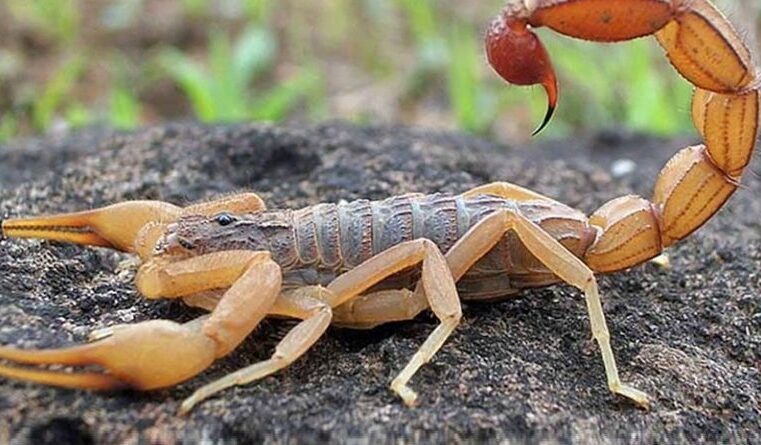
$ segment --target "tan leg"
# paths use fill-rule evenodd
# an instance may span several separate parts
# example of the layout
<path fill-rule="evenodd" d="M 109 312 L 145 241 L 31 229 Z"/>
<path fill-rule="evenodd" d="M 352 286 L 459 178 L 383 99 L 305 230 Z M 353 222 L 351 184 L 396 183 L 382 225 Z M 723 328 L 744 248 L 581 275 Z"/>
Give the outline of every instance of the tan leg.
<path fill-rule="evenodd" d="M 461 196 L 469 197 L 479 195 L 492 195 L 507 199 L 518 201 L 527 201 L 540 200 L 556 202 L 555 200 L 514 184 L 506 182 L 493 182 L 475 188 L 465 192 Z"/>
<path fill-rule="evenodd" d="M 221 291 L 205 291 L 182 297 L 183 302 L 188 306 L 200 308 L 210 312 L 214 310 L 219 302 L 223 294 Z"/>
<path fill-rule="evenodd" d="M 341 326 L 363 329 L 368 329 L 384 323 L 408 320 L 412 319 L 429 306 L 425 295 L 419 292 L 414 292 L 407 289 L 399 290 L 387 290 L 359 296 L 333 309 L 333 324 Z"/>
<path fill-rule="evenodd" d="M 204 324 L 204 332 L 218 340 L 220 347 L 217 352 L 219 357 L 227 354 L 239 344 L 270 310 L 279 293 L 282 277 L 280 268 L 271 258 L 270 252 L 238 251 L 233 250 L 212 253 L 168 264 L 147 263 L 141 267 L 136 278 L 137 287 L 148 298 L 181 298 L 195 294 L 229 287 L 215 306 L 209 318 Z"/>
<path fill-rule="evenodd" d="M 434 243 L 426 239 L 419 239 L 397 245 L 379 254 L 335 279 L 328 287 L 336 297 L 330 302 L 332 307 L 338 306 L 361 294 L 374 285 L 395 273 L 422 262 L 421 287 L 433 312 L 442 323 L 434 330 L 400 373 L 392 382 L 391 387 L 404 401 L 408 405 L 414 405 L 417 395 L 406 385 L 414 373 L 435 354 L 458 324 L 461 318 L 461 308 L 455 285 L 443 254 Z"/>
<path fill-rule="evenodd" d="M 161 257 L 148 261 L 141 266 L 135 278 L 136 287 L 146 298 L 182 298 L 206 291 L 226 288 L 245 271 L 248 261 L 257 261 L 270 258 L 270 253 L 266 251 L 256 252 L 250 251 L 233 250 L 212 253 L 175 262 L 169 262 Z"/>
<path fill-rule="evenodd" d="M 0 366 L 0 375 L 47 384 L 79 388 L 111 389 L 127 386 L 143 390 L 171 386 L 194 376 L 209 366 L 215 359 L 228 353 L 244 339 L 268 313 L 280 292 L 281 274 L 279 266 L 271 260 L 269 252 L 232 251 L 210 254 L 171 264 L 156 271 L 155 289 L 175 297 L 180 291 L 196 292 L 225 287 L 229 287 L 211 314 L 182 325 L 166 320 L 155 320 L 129 325 L 120 325 L 110 330 L 99 330 L 96 336 L 101 340 L 86 345 L 56 350 L 27 351 L 0 346 L 0 359 L 29 364 L 99 365 L 107 369 L 109 373 L 71 373 L 35 370 Z M 170 287 L 176 277 L 182 277 L 184 286 L 179 291 Z"/>
<path fill-rule="evenodd" d="M 222 390 L 232 386 L 243 385 L 270 375 L 286 367 L 295 360 L 317 341 L 331 322 L 329 315 L 330 308 L 324 301 L 329 300 L 326 289 L 315 286 L 298 289 L 294 293 L 281 295 L 269 314 L 304 319 L 305 321 L 296 326 L 281 342 L 270 359 L 237 371 L 200 388 L 182 403 L 179 413 L 186 414 L 194 406 Z M 404 289 L 384 291 L 357 297 L 342 305 L 333 312 L 332 324 L 350 326 L 354 328 L 370 328 L 386 322 L 411 319 L 428 306 L 424 295 Z M 183 298 L 187 304 L 212 310 L 219 301 L 219 296 L 209 292 L 204 292 Z M 295 303 L 295 308 L 288 308 Z"/>
<path fill-rule="evenodd" d="M 621 382 L 619 377 L 615 360 L 610 344 L 610 337 L 599 296 L 596 280 L 592 271 L 580 260 L 568 251 L 565 247 L 535 224 L 521 215 L 507 211 L 499 211 L 485 218 L 470 230 L 448 253 L 447 257 L 453 277 L 458 280 L 480 258 L 486 253 L 509 231 L 514 231 L 527 249 L 552 272 L 565 282 L 578 288 L 584 292 L 593 335 L 600 346 L 609 387 L 612 392 L 627 397 L 644 408 L 650 405 L 646 394 Z"/>
<path fill-rule="evenodd" d="M 356 297 L 338 307 L 332 309 L 333 315 L 331 324 L 356 329 L 369 329 L 388 322 L 410 320 L 429 307 L 425 295 L 406 289 L 396 289 L 380 291 Z M 184 303 L 190 306 L 212 311 L 219 302 L 222 295 L 219 291 L 206 291 L 182 297 Z M 327 298 L 327 294 L 321 295 L 315 292 L 315 297 Z M 306 287 L 302 289 L 311 289 L 311 287 Z"/>
<path fill-rule="evenodd" d="M 284 368 L 304 354 L 322 335 L 330 324 L 331 320 L 331 308 L 325 301 L 325 295 L 328 291 L 324 288 L 315 286 L 299 289 L 291 293 L 281 295 L 269 312 L 273 314 L 302 319 L 281 341 L 270 359 L 252 365 L 229 374 L 196 390 L 190 397 L 184 400 L 180 407 L 180 415 L 189 412 L 199 402 L 226 388 L 238 385 L 244 385 L 253 381 L 261 379 Z"/>

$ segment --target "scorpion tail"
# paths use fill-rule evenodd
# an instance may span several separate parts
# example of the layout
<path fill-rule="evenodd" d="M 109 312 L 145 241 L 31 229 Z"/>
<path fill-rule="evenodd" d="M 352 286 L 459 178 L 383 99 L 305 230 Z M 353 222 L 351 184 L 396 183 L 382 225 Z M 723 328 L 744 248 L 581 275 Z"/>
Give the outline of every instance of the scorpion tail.
<path fill-rule="evenodd" d="M 548 104 L 547 112 L 542 123 L 532 135 L 538 134 L 549 124 L 558 103 L 559 93 L 557 77 L 548 53 L 536 34 L 531 30 L 527 21 L 519 16 L 513 16 L 514 11 L 506 10 L 493 21 L 486 35 L 486 51 L 489 62 L 496 72 L 509 83 L 517 85 L 542 85 L 547 94 Z"/>

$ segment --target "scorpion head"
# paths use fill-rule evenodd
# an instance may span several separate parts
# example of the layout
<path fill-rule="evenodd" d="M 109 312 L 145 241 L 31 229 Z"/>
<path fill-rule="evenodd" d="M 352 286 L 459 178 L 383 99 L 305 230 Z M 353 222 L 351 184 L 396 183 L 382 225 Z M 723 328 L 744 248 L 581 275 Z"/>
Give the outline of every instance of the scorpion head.
<path fill-rule="evenodd" d="M 163 235 L 155 244 L 155 255 L 186 256 L 195 256 L 217 251 L 238 250 L 258 250 L 264 247 L 257 240 L 263 238 L 256 235 L 260 230 L 258 228 L 261 223 L 259 214 L 242 214 L 222 212 L 212 215 L 188 215 L 182 216 L 172 223 L 167 225 Z"/>

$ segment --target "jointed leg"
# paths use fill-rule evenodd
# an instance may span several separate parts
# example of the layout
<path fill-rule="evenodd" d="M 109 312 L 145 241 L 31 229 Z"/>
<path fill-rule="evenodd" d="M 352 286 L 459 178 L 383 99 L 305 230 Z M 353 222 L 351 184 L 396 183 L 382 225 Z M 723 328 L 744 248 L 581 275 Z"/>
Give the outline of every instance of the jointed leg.
<path fill-rule="evenodd" d="M 274 354 L 270 359 L 247 367 L 225 376 L 200 388 L 181 404 L 180 413 L 185 414 L 201 401 L 228 387 L 246 384 L 274 373 L 284 368 L 306 352 L 322 335 L 331 322 L 331 308 L 325 301 L 331 300 L 328 289 L 316 286 L 302 288 L 286 294 L 281 294 L 269 309 L 268 314 L 302 319 L 303 321 L 293 328 L 278 345 Z M 151 269 L 150 277 L 144 277 L 142 282 L 151 296 L 180 297 L 185 301 L 214 312 L 209 315 L 202 316 L 183 325 L 194 330 L 208 329 L 214 323 L 208 319 L 218 315 L 217 309 L 222 304 L 230 305 L 218 291 L 202 290 L 218 286 L 217 282 L 210 281 L 210 273 L 219 277 L 236 273 L 237 266 L 226 261 L 229 252 L 221 252 L 165 266 L 162 270 Z M 262 315 L 263 308 L 251 303 L 248 307 L 236 309 L 232 307 L 220 311 L 235 314 L 240 314 L 247 310 Z M 112 335 L 117 330 L 131 325 L 119 325 L 114 327 L 97 331 L 92 335 L 102 338 Z M 177 288 L 172 286 L 174 278 L 187 285 Z M 254 253 L 255 256 L 268 256 L 267 252 Z M 150 281 L 159 281 L 161 285 L 146 284 Z M 265 305 L 269 304 L 266 298 L 258 302 Z M 189 271 L 202 269 L 203 273 L 193 273 Z M 224 355 L 224 350 L 219 352 L 218 356 Z M 228 326 L 230 320 L 223 321 Z"/>
<path fill-rule="evenodd" d="M 251 365 L 227 375 L 198 389 L 181 404 L 180 411 L 181 415 L 189 412 L 192 407 L 201 401 L 224 389 L 238 385 L 243 385 L 270 375 L 286 367 L 306 352 L 322 335 L 330 324 L 331 320 L 331 307 L 324 302 L 327 289 L 320 287 L 306 287 L 287 294 L 282 294 L 276 301 L 269 313 L 273 314 L 302 319 L 280 342 L 277 346 L 275 352 L 270 359 Z"/>
<path fill-rule="evenodd" d="M 148 268 L 149 264 L 144 265 L 138 274 L 137 285 L 143 294 L 149 297 L 175 298 L 183 297 L 200 292 L 229 287 L 203 325 L 203 332 L 218 341 L 217 357 L 224 356 L 237 346 L 266 315 L 279 294 L 282 277 L 280 268 L 271 258 L 269 252 L 239 251 L 223 251 L 208 254 L 169 264 L 156 268 Z"/>
<path fill-rule="evenodd" d="M 333 309 L 333 324 L 341 326 L 351 327 L 356 329 L 371 328 L 384 323 L 408 320 L 412 319 L 428 307 L 427 298 L 420 292 L 414 292 L 407 289 L 385 290 L 359 296 Z"/>
<path fill-rule="evenodd" d="M 429 336 L 407 365 L 393 381 L 390 387 L 409 405 L 414 405 L 417 395 L 406 385 L 414 373 L 435 354 L 458 324 L 461 318 L 461 308 L 455 285 L 443 254 L 434 243 L 426 239 L 420 239 L 399 244 L 379 254 L 339 277 L 329 284 L 328 288 L 335 295 L 329 304 L 333 307 L 339 306 L 364 292 L 382 280 L 398 272 L 422 262 L 421 288 L 428 301 L 430 307 L 441 323 Z"/>
<path fill-rule="evenodd" d="M 246 270 L 248 261 L 261 261 L 270 258 L 270 253 L 265 251 L 256 252 L 252 251 L 231 250 L 211 253 L 175 262 L 169 262 L 160 258 L 146 262 L 139 269 L 135 279 L 136 285 L 141 294 L 148 298 L 185 298 L 206 291 L 211 291 L 227 287 Z"/>
<path fill-rule="evenodd" d="M 447 259 L 454 278 L 459 279 L 480 258 L 486 253 L 509 231 L 514 231 L 527 249 L 552 272 L 565 282 L 578 288 L 584 292 L 593 335 L 600 347 L 609 387 L 612 392 L 627 397 L 644 408 L 650 405 L 646 394 L 621 382 L 619 377 L 615 360 L 610 344 L 610 337 L 599 296 L 597 284 L 593 272 L 580 260 L 572 254 L 561 244 L 532 222 L 519 214 L 507 211 L 501 211 L 486 217 L 468 232 L 448 253 Z"/>
<path fill-rule="evenodd" d="M 210 312 L 214 310 L 221 299 L 222 293 L 219 291 L 205 291 L 182 297 L 183 302 L 188 306 L 200 308 Z"/>

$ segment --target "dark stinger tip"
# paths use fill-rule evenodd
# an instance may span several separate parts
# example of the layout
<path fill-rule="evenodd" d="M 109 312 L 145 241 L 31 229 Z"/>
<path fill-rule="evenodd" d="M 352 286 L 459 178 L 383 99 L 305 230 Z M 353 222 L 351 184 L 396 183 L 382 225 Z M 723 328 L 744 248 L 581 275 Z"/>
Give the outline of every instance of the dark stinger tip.
<path fill-rule="evenodd" d="M 554 73 L 554 71 L 550 71 L 550 73 L 541 83 L 546 93 L 548 102 L 547 111 L 543 121 L 539 127 L 531 135 L 535 136 L 541 132 L 548 125 L 552 118 L 557 107 L 559 96 L 559 91 L 557 78 Z"/>
<path fill-rule="evenodd" d="M 543 130 L 547 127 L 553 116 L 555 111 L 555 106 L 553 105 L 549 105 L 545 116 L 543 121 L 539 127 L 532 133 L 532 137 L 537 135 Z"/>

